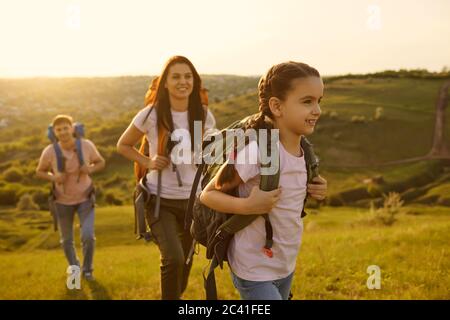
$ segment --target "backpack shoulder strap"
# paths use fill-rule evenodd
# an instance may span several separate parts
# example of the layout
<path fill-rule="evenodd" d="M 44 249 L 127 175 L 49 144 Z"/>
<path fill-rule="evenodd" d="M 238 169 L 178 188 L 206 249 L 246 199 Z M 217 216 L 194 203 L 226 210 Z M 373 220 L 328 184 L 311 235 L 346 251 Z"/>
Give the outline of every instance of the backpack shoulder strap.
<path fill-rule="evenodd" d="M 257 218 L 261 215 L 253 214 L 251 215 L 233 215 L 218 228 L 230 234 L 233 234 L 244 228 L 253 222 Z M 276 152 L 277 161 L 278 159 L 277 169 L 275 173 L 270 175 L 260 175 L 260 189 L 266 191 L 271 191 L 279 187 L 279 182 L 280 177 L 279 154 L 279 149 L 278 147 L 272 152 Z M 265 241 L 264 249 L 269 251 L 272 246 L 273 242 L 273 232 L 268 213 L 261 216 L 265 219 L 266 243 Z M 271 163 L 265 164 L 261 163 L 261 167 L 270 167 Z M 268 145 L 268 151 L 272 153 L 270 142 L 269 140 Z M 259 152 L 262 151 L 258 148 Z"/>
<path fill-rule="evenodd" d="M 261 190 L 266 191 L 272 191 L 279 187 L 280 173 L 279 160 L 278 162 L 278 166 L 275 173 L 269 175 L 265 174 L 265 175 L 261 174 L 260 187 Z M 266 167 L 266 168 L 270 167 L 270 163 L 268 164 L 261 164 L 261 167 Z M 279 153 L 278 156 L 279 158 Z"/>
<path fill-rule="evenodd" d="M 85 164 L 82 146 L 82 140 L 84 137 L 84 125 L 81 123 L 79 123 L 78 122 L 74 124 L 75 128 L 75 132 L 74 135 L 76 140 L 75 141 L 77 157 L 79 162 L 80 167 L 81 167 Z"/>
<path fill-rule="evenodd" d="M 145 176 L 147 174 L 147 170 L 141 166 L 136 162 L 134 162 L 134 171 L 136 179 L 136 182 L 139 182 L 141 178 Z M 143 135 L 139 149 L 139 153 L 143 154 L 144 155 L 149 156 L 148 141 L 146 135 Z M 153 104 L 152 106 L 150 106 L 149 110 L 146 115 L 142 122 L 143 125 L 147 120 L 154 108 Z"/>
<path fill-rule="evenodd" d="M 154 106 L 152 105 L 146 115 L 142 122 L 143 125 L 147 120 L 153 110 Z"/>
<path fill-rule="evenodd" d="M 261 168 L 268 167 L 274 165 L 276 166 L 276 170 L 274 174 L 260 174 L 260 189 L 264 191 L 270 191 L 274 190 L 279 187 L 280 173 L 280 158 L 279 147 L 277 143 L 281 143 L 278 141 L 274 144 L 276 149 L 272 149 L 272 141 L 267 141 L 267 154 L 272 157 L 274 153 L 275 163 L 270 162 L 267 164 L 261 163 Z M 266 237 L 265 244 L 263 249 L 265 254 L 270 257 L 274 256 L 271 249 L 273 245 L 273 230 L 268 213 L 267 213 L 263 215 L 265 222 L 265 227 Z"/>
<path fill-rule="evenodd" d="M 84 157 L 82 147 L 82 138 L 78 137 L 77 137 L 75 142 L 76 144 L 76 150 L 77 156 L 79 163 L 80 167 L 81 167 L 85 164 L 84 159 Z"/>
<path fill-rule="evenodd" d="M 185 230 L 188 230 L 190 227 L 192 222 L 193 210 L 194 205 L 196 198 L 196 194 L 202 173 L 205 166 L 205 163 L 202 158 L 202 163 L 198 166 L 191 190 L 189 199 L 185 216 Z"/>
<path fill-rule="evenodd" d="M 306 167 L 307 175 L 307 182 L 310 183 L 315 176 L 316 178 L 319 174 L 319 159 L 315 154 L 313 148 L 313 144 L 309 142 L 309 141 L 306 137 L 302 136 L 301 142 L 301 146 L 304 152 L 305 163 Z M 301 215 L 302 218 L 307 215 L 305 208 L 306 202 L 308 198 L 308 192 L 304 200 Z"/>
<path fill-rule="evenodd" d="M 57 170 L 62 173 L 65 169 L 65 161 L 62 152 L 61 148 L 56 140 L 54 143 L 53 141 L 53 147 L 55 152 L 57 164 Z"/>
<path fill-rule="evenodd" d="M 301 142 L 301 146 L 304 152 L 305 161 L 307 172 L 307 178 L 308 184 L 315 176 L 316 178 L 319 174 L 319 160 L 315 153 L 314 152 L 313 145 L 306 137 L 302 136 Z"/>

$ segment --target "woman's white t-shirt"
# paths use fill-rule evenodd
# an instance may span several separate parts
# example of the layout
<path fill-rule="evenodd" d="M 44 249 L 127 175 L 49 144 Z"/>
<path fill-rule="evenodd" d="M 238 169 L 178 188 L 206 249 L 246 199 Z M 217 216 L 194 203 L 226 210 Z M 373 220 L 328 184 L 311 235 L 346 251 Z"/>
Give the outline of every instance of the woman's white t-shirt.
<path fill-rule="evenodd" d="M 280 198 L 270 213 L 269 217 L 273 230 L 273 257 L 268 257 L 263 251 L 266 235 L 264 217 L 259 217 L 248 226 L 236 233 L 232 239 L 228 251 L 228 261 L 233 272 L 242 279 L 253 281 L 270 281 L 287 277 L 295 270 L 296 260 L 300 247 L 303 230 L 303 223 L 301 215 L 306 194 L 307 174 L 304 156 L 297 157 L 287 152 L 282 144 L 278 141 L 280 156 L 280 181 L 281 191 Z M 240 184 L 238 188 L 240 197 L 247 197 L 255 185 L 259 187 L 260 179 L 260 165 L 257 141 L 252 141 L 237 154 L 235 165 L 237 171 L 244 183 Z M 249 160 L 256 155 L 257 161 Z"/>
<path fill-rule="evenodd" d="M 189 160 L 182 163 L 177 164 L 177 168 L 180 174 L 182 186 L 179 186 L 176 174 L 172 169 L 172 162 L 162 170 L 161 197 L 169 199 L 189 199 L 192 184 L 197 170 L 193 157 L 193 153 L 191 151 L 188 156 Z M 157 154 L 158 143 L 157 120 L 157 113 L 155 108 L 145 121 L 144 120 L 150 110 L 149 106 L 139 112 L 134 118 L 132 122 L 137 129 L 145 133 L 149 144 L 149 150 L 150 156 Z M 175 132 L 176 129 L 185 129 L 178 132 L 182 135 L 182 139 L 180 147 L 183 146 L 190 151 L 190 138 L 188 118 L 188 111 L 182 112 L 171 110 Z M 158 170 L 149 170 L 147 177 L 147 187 L 153 195 L 157 193 L 157 184 Z M 216 122 L 214 117 L 210 110 L 208 110 L 204 131 L 215 128 Z M 199 183 L 199 188 L 198 192 L 201 192 L 201 187 Z"/>

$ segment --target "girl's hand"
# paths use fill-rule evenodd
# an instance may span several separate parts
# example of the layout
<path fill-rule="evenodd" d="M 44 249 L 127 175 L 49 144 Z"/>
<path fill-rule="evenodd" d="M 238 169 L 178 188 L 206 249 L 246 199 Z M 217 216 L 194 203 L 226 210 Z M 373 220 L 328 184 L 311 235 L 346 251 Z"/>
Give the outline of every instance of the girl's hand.
<path fill-rule="evenodd" d="M 154 157 L 150 159 L 147 165 L 148 165 L 148 169 L 153 170 L 161 170 L 168 166 L 170 162 L 169 158 L 164 156 L 159 155 L 155 155 Z"/>
<path fill-rule="evenodd" d="M 307 191 L 310 195 L 313 198 L 320 201 L 325 199 L 327 194 L 327 182 L 324 178 L 319 175 L 318 177 L 313 178 L 313 183 L 307 185 Z"/>
<path fill-rule="evenodd" d="M 259 189 L 259 186 L 254 186 L 252 189 L 250 194 L 247 199 L 247 211 L 253 214 L 263 214 L 271 212 L 272 208 L 273 208 L 280 197 L 281 192 L 281 188 L 276 189 L 272 191 L 263 191 Z"/>

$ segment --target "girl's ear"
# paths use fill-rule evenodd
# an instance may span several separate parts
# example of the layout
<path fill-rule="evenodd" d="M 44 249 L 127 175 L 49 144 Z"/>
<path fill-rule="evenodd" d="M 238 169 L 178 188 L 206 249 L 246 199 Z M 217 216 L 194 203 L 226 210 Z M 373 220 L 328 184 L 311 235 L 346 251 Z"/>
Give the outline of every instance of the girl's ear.
<path fill-rule="evenodd" d="M 282 113 L 281 112 L 281 102 L 279 98 L 275 97 L 271 97 L 269 100 L 268 104 L 272 114 L 276 117 L 280 117 Z"/>

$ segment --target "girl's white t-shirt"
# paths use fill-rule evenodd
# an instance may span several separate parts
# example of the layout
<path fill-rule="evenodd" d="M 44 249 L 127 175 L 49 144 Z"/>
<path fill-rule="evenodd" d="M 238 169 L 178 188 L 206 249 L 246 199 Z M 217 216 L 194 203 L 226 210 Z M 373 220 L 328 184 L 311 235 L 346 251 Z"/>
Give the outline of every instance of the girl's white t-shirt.
<path fill-rule="evenodd" d="M 263 217 L 259 217 L 248 226 L 235 234 L 228 249 L 228 261 L 233 272 L 242 279 L 253 281 L 269 281 L 284 278 L 291 274 L 295 269 L 297 256 L 300 248 L 303 230 L 303 223 L 301 215 L 306 194 L 307 174 L 304 156 L 297 157 L 287 152 L 282 144 L 278 141 L 280 156 L 280 181 L 281 191 L 280 198 L 270 213 L 269 217 L 273 230 L 273 257 L 268 257 L 263 251 L 266 236 L 265 227 L 265 221 Z M 252 141 L 237 154 L 235 165 L 237 171 L 244 183 L 240 184 L 238 188 L 240 197 L 247 197 L 255 185 L 259 187 L 260 179 L 260 165 L 257 141 Z"/>
<path fill-rule="evenodd" d="M 176 174 L 172 168 L 172 162 L 166 167 L 162 171 L 161 197 L 169 199 L 188 199 L 190 195 L 192 185 L 197 169 L 194 160 L 192 151 L 188 154 L 182 154 L 182 158 L 179 158 L 182 163 L 176 165 L 180 175 L 183 186 L 179 186 Z M 149 144 L 149 150 L 150 156 L 157 154 L 158 141 L 157 122 L 157 113 L 155 108 L 145 121 L 144 120 L 150 110 L 150 105 L 139 112 L 134 118 L 132 122 L 137 129 L 145 133 Z M 190 136 L 188 118 L 188 111 L 182 112 L 171 110 L 175 132 L 176 129 L 185 129 L 177 132 L 177 137 L 183 136 L 179 146 L 183 146 L 190 151 Z M 152 195 L 157 193 L 158 170 L 149 170 L 146 185 Z M 215 128 L 216 122 L 214 116 L 208 108 L 204 131 Z M 198 193 L 202 191 L 199 183 Z M 174 150 L 173 155 L 178 154 Z"/>

